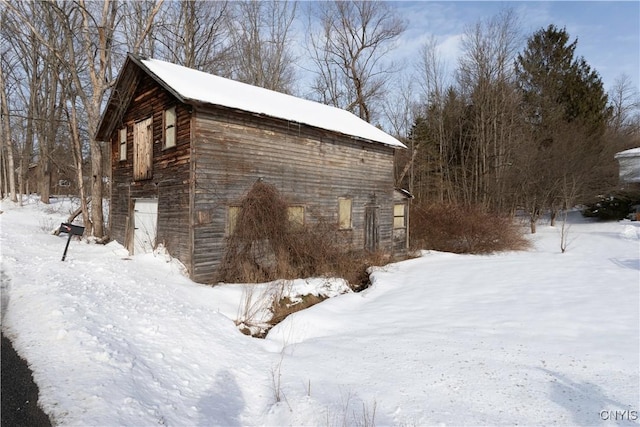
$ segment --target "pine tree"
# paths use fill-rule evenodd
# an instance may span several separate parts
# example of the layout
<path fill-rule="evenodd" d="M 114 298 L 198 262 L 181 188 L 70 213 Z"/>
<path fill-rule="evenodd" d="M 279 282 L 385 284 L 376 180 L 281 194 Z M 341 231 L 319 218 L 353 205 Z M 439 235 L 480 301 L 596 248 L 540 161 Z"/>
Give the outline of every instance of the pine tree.
<path fill-rule="evenodd" d="M 610 112 L 607 106 L 607 96 L 598 73 L 589 66 L 583 57 L 575 58 L 577 39 L 571 42 L 566 30 L 550 25 L 545 29 L 539 30 L 530 37 L 524 50 L 518 57 L 515 65 L 518 86 L 522 96 L 522 111 L 525 127 L 526 143 L 521 144 L 518 169 L 529 172 L 521 174 L 522 204 L 527 206 L 532 216 L 532 232 L 535 228 L 536 215 L 544 209 L 550 209 L 553 218 L 555 212 L 569 207 L 598 190 L 598 185 L 607 180 L 601 166 L 609 155 L 604 137 L 605 128 Z"/>
<path fill-rule="evenodd" d="M 538 129 L 538 134 L 545 140 L 559 122 L 579 124 L 586 127 L 590 136 L 602 136 L 610 112 L 607 106 L 607 96 L 598 73 L 590 67 L 583 57 L 575 58 L 576 40 L 569 42 L 569 35 L 565 29 L 560 30 L 552 24 L 545 29 L 539 30 L 529 40 L 523 53 L 517 56 L 516 71 L 519 86 L 523 96 L 523 110 L 529 123 Z"/>

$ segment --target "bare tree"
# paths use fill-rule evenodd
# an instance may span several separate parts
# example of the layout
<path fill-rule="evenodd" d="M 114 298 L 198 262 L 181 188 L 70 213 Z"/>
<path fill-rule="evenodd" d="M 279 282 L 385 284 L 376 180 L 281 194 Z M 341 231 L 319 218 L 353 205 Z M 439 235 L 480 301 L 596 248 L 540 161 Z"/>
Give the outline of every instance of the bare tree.
<path fill-rule="evenodd" d="M 391 133 L 410 146 L 408 152 L 400 151 L 396 152 L 394 164 L 396 168 L 395 179 L 397 187 L 403 187 L 411 191 L 413 187 L 413 162 L 417 153 L 417 148 L 414 144 L 414 140 L 406 138 L 416 117 L 416 108 L 417 101 L 414 96 L 415 92 L 413 79 L 408 76 L 404 76 L 397 80 L 392 91 L 388 94 L 382 107 L 385 119 L 391 127 Z"/>
<path fill-rule="evenodd" d="M 609 101 L 612 108 L 612 115 L 610 121 L 610 130 L 615 134 L 631 136 L 640 132 L 640 94 L 637 88 L 633 87 L 632 81 L 628 75 L 623 74 L 615 80 L 614 85 L 609 92 Z"/>
<path fill-rule="evenodd" d="M 390 127 L 390 133 L 398 137 L 403 137 L 407 135 L 415 118 L 418 101 L 415 95 L 415 84 L 413 76 L 403 75 L 396 79 L 393 85 L 390 85 L 390 90 L 386 97 L 382 107 L 383 116 Z"/>
<path fill-rule="evenodd" d="M 59 123 L 59 100 L 60 94 L 58 89 L 60 67 L 55 57 L 37 43 L 34 32 L 12 13 L 7 13 L 3 27 L 3 37 L 10 41 L 9 45 L 15 58 L 19 58 L 16 64 L 12 78 L 17 89 L 16 94 L 13 98 L 14 109 L 20 113 L 12 115 L 15 120 L 24 129 L 24 138 L 20 155 L 19 179 L 20 195 L 36 188 L 29 189 L 24 186 L 31 165 L 34 147 L 38 148 L 38 177 L 36 183 L 42 201 L 48 204 L 51 185 L 52 155 L 56 139 L 57 127 Z M 52 23 L 52 17 L 46 13 L 44 3 L 30 3 L 24 2 L 15 4 L 23 16 L 28 17 L 38 31 L 48 36 L 49 43 L 59 46 L 60 37 Z"/>
<path fill-rule="evenodd" d="M 76 173 L 76 177 L 78 184 L 78 190 L 80 202 L 80 212 L 82 216 L 84 224 L 91 224 L 89 213 L 86 190 L 84 180 L 84 165 L 83 146 L 79 131 L 80 127 L 78 121 L 77 95 L 71 90 L 67 98 L 65 111 L 70 134 L 72 142 L 72 151 L 75 164 Z M 70 222 L 74 219 L 70 217 Z"/>
<path fill-rule="evenodd" d="M 7 159 L 6 164 L 3 162 L 3 169 L 7 171 L 7 175 L 8 187 L 11 201 L 18 202 L 17 195 L 15 177 L 14 149 L 11 134 L 11 130 L 9 114 L 9 106 L 4 74 L 5 74 L 5 61 L 2 59 L 0 70 L 0 101 L 1 129 L 2 136 L 0 140 L 2 144 L 0 148 L 2 151 L 3 161 L 5 154 Z"/>
<path fill-rule="evenodd" d="M 418 143 L 412 142 L 412 147 L 415 155 L 422 142 L 424 155 L 419 158 L 424 164 L 432 163 L 432 166 L 422 167 L 422 170 L 432 170 L 432 179 L 428 181 L 432 183 L 435 188 L 437 200 L 443 202 L 452 198 L 449 173 L 449 156 L 450 146 L 445 128 L 445 104 L 446 100 L 445 65 L 438 50 L 437 39 L 433 36 L 421 46 L 417 67 L 417 81 L 419 85 L 422 105 L 422 116 L 428 129 L 429 137 L 424 136 Z"/>
<path fill-rule="evenodd" d="M 513 66 L 520 40 L 517 17 L 512 10 L 505 10 L 492 18 L 468 28 L 462 40 L 463 54 L 459 61 L 459 67 L 457 76 L 459 84 L 466 96 L 471 107 L 471 118 L 473 125 L 473 143 L 468 146 L 472 153 L 472 160 L 467 166 L 467 183 L 472 189 L 472 199 L 466 202 L 479 203 L 486 207 L 505 208 L 508 201 L 504 200 L 507 168 L 510 163 L 514 133 L 519 117 L 517 113 L 517 96 Z"/>
<path fill-rule="evenodd" d="M 145 54 L 152 54 L 155 52 L 154 45 L 155 40 L 153 36 L 156 27 L 155 18 L 159 13 L 163 4 L 163 0 L 143 0 L 145 1 L 125 2 L 119 6 L 119 15 L 124 29 L 123 34 L 126 41 L 127 50 L 131 52 Z M 177 27 L 181 24 L 189 25 L 187 23 L 181 22 L 177 22 Z"/>
<path fill-rule="evenodd" d="M 376 115 L 375 106 L 384 95 L 385 87 L 394 70 L 393 64 L 384 64 L 385 55 L 394 48 L 394 43 L 407 27 L 397 15 L 390 5 L 384 2 L 332 1 L 316 3 L 316 18 L 320 24 L 320 32 L 310 34 L 309 49 L 316 76 L 313 90 L 320 101 L 352 112 L 367 122 L 372 122 Z"/>
<path fill-rule="evenodd" d="M 110 0 L 99 2 L 89 2 L 79 0 L 73 3 L 61 1 L 53 1 L 42 3 L 42 7 L 54 21 L 55 31 L 60 34 L 65 43 L 60 47 L 51 42 L 50 35 L 35 26 L 29 16 L 11 3 L 6 3 L 21 21 L 23 25 L 29 28 L 37 41 L 56 57 L 68 74 L 72 90 L 82 104 L 86 122 L 91 158 L 91 221 L 85 225 L 87 232 L 100 240 L 104 235 L 103 200 L 104 167 L 102 142 L 96 140 L 94 135 L 99 122 L 102 104 L 108 92 L 114 83 L 112 63 L 116 24 L 118 20 L 120 3 Z M 148 32 L 159 8 L 153 8 L 141 26 Z M 139 36 L 141 40 L 147 35 L 144 31 Z"/>
<path fill-rule="evenodd" d="M 235 3 L 237 16 L 231 22 L 230 28 L 233 50 L 233 77 L 240 81 L 257 86 L 286 93 L 291 93 L 295 78 L 294 66 L 295 60 L 291 47 L 292 43 L 292 25 L 296 16 L 297 4 L 293 3 L 274 0 L 261 2 L 250 0 Z"/>
<path fill-rule="evenodd" d="M 45 3 L 36 3 L 34 5 L 42 31 L 49 35 L 48 40 L 52 49 L 42 49 L 39 56 L 43 67 L 39 70 L 38 87 L 30 87 L 30 95 L 34 100 L 31 114 L 35 116 L 34 127 L 37 136 L 38 158 L 38 191 L 41 201 L 49 203 L 54 167 L 59 168 L 55 164 L 53 156 L 59 144 L 63 109 L 63 99 L 62 80 L 66 77 L 64 66 L 57 57 L 56 52 L 62 50 L 65 42 L 64 38 L 57 30 L 55 15 L 48 13 Z"/>
<path fill-rule="evenodd" d="M 139 16 L 148 16 L 153 7 L 158 7 L 158 3 L 143 3 L 133 2 L 127 5 L 125 9 L 130 9 L 125 20 L 125 27 L 129 28 L 128 35 L 128 50 L 147 56 L 154 57 L 199 70 L 227 77 L 231 76 L 230 61 L 231 46 L 227 22 L 231 20 L 231 7 L 228 1 L 183 1 L 166 3 L 158 13 L 154 25 L 150 28 L 146 37 L 139 37 L 147 31 L 141 27 L 140 22 L 146 22 Z"/>

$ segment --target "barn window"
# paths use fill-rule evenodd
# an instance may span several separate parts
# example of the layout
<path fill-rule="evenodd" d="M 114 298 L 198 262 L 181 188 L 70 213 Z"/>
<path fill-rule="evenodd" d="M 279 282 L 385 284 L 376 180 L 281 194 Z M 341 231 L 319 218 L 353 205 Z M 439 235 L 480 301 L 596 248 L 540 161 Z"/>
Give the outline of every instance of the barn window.
<path fill-rule="evenodd" d="M 395 229 L 404 228 L 406 227 L 406 225 L 405 204 L 395 204 L 394 207 L 394 215 L 393 226 Z"/>
<path fill-rule="evenodd" d="M 338 221 L 339 229 L 352 229 L 352 201 L 350 198 L 346 198 L 340 197 L 338 200 Z"/>
<path fill-rule="evenodd" d="M 148 118 L 134 124 L 134 138 L 133 142 L 134 146 L 133 160 L 134 164 L 134 179 L 137 180 L 150 179 L 152 175 L 153 147 L 153 124 L 152 117 Z"/>
<path fill-rule="evenodd" d="M 176 146 L 176 108 L 175 106 L 168 109 L 164 111 L 164 148 L 168 148 Z"/>
<path fill-rule="evenodd" d="M 291 224 L 296 226 L 300 226 L 304 225 L 304 206 L 289 206 L 287 209 L 288 219 Z"/>
<path fill-rule="evenodd" d="M 241 208 L 238 206 L 229 206 L 227 210 L 227 221 L 226 234 L 229 236 L 233 235 L 235 232 Z"/>
<path fill-rule="evenodd" d="M 126 154 L 127 146 L 127 131 L 126 127 L 119 130 L 119 160 L 122 161 L 126 161 L 126 160 L 127 152 Z"/>

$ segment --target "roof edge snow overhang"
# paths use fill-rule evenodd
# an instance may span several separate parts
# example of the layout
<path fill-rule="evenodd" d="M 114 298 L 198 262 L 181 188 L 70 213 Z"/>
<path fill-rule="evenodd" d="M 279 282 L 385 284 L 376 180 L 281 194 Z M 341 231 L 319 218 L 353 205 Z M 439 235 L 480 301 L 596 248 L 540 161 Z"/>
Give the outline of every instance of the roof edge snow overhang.
<path fill-rule="evenodd" d="M 380 144 L 395 149 L 404 149 L 408 147 L 396 138 L 380 130 L 392 139 L 393 143 L 386 142 L 382 140 L 368 138 L 317 125 L 262 112 L 253 111 L 239 107 L 228 106 L 186 96 L 150 68 L 145 62 L 151 60 L 129 52 L 127 58 L 117 79 L 98 126 L 95 134 L 96 140 L 108 140 L 116 123 L 122 117 L 113 117 L 113 112 L 124 103 L 129 104 L 132 94 L 127 94 L 129 99 L 116 100 L 116 90 L 122 83 L 125 74 L 134 72 L 131 69 L 132 63 L 149 76 L 178 100 L 182 103 L 199 108 L 205 108 L 209 106 L 216 106 L 233 109 L 240 112 L 257 115 L 259 117 L 266 117 L 278 120 L 284 120 L 301 125 L 330 132 L 348 138 L 372 144 Z M 119 111 L 116 115 L 121 116 L 125 111 Z M 304 101 L 315 102 L 302 98 L 297 98 Z M 292 96 L 277 92 L 271 91 L 281 95 Z M 106 121 L 106 117 L 111 117 L 111 121 Z M 236 83 L 242 83 L 237 81 L 230 80 Z M 316 103 L 323 106 L 327 105 Z"/>
<path fill-rule="evenodd" d="M 147 66 L 142 62 L 147 59 L 131 53 L 129 55 L 134 63 L 144 70 L 151 78 L 159 84 L 165 89 L 169 92 L 181 102 L 186 104 L 193 105 L 201 102 L 184 97 L 169 84 L 160 77 L 155 73 Z"/>
<path fill-rule="evenodd" d="M 640 147 L 636 148 L 634 148 L 619 152 L 615 154 L 614 158 L 618 159 L 621 158 L 632 158 L 636 157 L 640 158 Z"/>
<path fill-rule="evenodd" d="M 372 143 L 406 149 L 406 145 L 391 135 L 345 110 L 314 101 L 256 86 L 160 60 L 135 58 L 142 69 L 173 94 L 182 102 L 193 105 L 209 105 L 225 107 L 264 117 L 270 117 L 304 125 L 353 138 L 358 138 Z"/>
<path fill-rule="evenodd" d="M 296 126 L 301 126 L 322 131 L 330 132 L 342 138 L 364 143 L 369 144 L 375 144 L 382 145 L 389 148 L 396 149 L 407 149 L 406 145 L 400 142 L 401 146 L 396 144 L 397 145 L 388 144 L 384 142 L 365 138 L 341 132 L 335 130 L 327 129 L 314 125 L 264 113 L 259 113 L 239 108 L 204 102 L 200 100 L 196 100 L 186 97 L 181 99 L 181 102 L 194 107 L 205 110 L 208 108 L 220 108 L 239 113 L 252 115 L 256 117 L 287 122 Z"/>

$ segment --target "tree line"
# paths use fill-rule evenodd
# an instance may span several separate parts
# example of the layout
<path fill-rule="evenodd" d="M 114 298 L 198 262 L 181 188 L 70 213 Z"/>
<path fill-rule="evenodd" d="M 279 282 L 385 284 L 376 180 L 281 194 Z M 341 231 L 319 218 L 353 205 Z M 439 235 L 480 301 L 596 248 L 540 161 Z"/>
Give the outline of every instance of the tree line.
<path fill-rule="evenodd" d="M 58 0 L 26 2 L 1 0 L 0 103 L 1 110 L 0 191 L 15 200 L 27 192 L 37 192 L 45 203 L 63 181 L 81 198 L 83 220 L 89 233 L 99 239 L 106 237 L 102 201 L 109 187 L 109 145 L 94 138 L 103 108 L 128 51 L 343 108 L 399 137 L 410 147 L 396 157 L 397 183 L 413 192 L 418 202 L 479 205 L 488 210 L 511 211 L 523 207 L 534 221 L 545 209 L 556 211 L 615 186 L 614 152 L 639 144 L 638 92 L 623 75 L 607 95 L 596 71 L 575 54 L 576 43 L 565 30 L 552 25 L 533 34 L 524 43 L 514 11 L 507 10 L 467 28 L 463 36 L 461 57 L 453 74 L 446 72 L 435 38 L 422 45 L 414 63 L 396 64 L 388 59 L 408 26 L 392 3 L 344 1 L 303 3 L 283 1 L 196 2 L 183 0 L 117 1 Z M 66 179 L 57 182 L 60 170 Z"/>
<path fill-rule="evenodd" d="M 522 210 L 528 215 L 533 234 L 540 214 L 550 212 L 553 224 L 558 213 L 616 188 L 618 184 L 617 165 L 613 157 L 617 151 L 639 145 L 638 93 L 625 75 L 618 78 L 610 94 L 606 93 L 599 75 L 583 58 L 576 56 L 577 39 L 572 41 L 567 31 L 552 24 L 530 35 L 521 48 L 518 20 L 510 10 L 468 28 L 463 37 L 463 50 L 452 84 L 446 85 L 433 43 L 424 46 L 420 64 L 425 101 L 420 103 L 408 137 L 413 158 L 408 160 L 399 177 L 419 199 L 468 206 L 480 206 L 487 211 L 510 212 Z"/>

